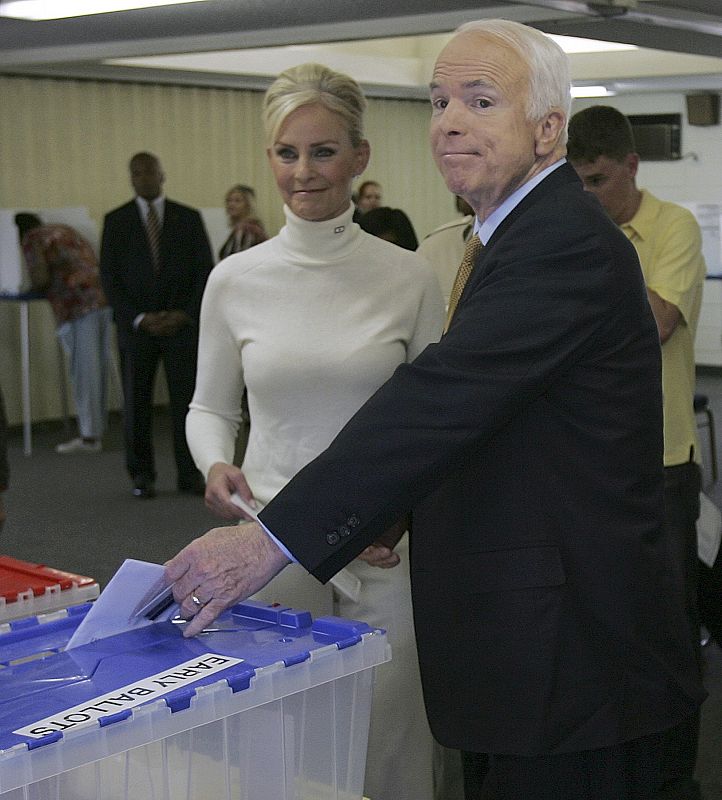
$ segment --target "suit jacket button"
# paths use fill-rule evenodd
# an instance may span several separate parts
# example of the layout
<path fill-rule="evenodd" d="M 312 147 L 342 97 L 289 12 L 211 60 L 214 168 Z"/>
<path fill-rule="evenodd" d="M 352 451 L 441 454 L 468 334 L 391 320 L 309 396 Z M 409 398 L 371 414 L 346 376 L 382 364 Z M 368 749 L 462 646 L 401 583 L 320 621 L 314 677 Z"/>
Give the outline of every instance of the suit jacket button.
<path fill-rule="evenodd" d="M 336 545 L 340 541 L 340 537 L 337 532 L 334 531 L 326 535 L 326 540 L 329 545 Z"/>
<path fill-rule="evenodd" d="M 341 537 L 345 537 L 349 536 L 351 532 L 351 528 L 347 525 L 343 525 L 339 527 L 338 532 L 339 533 Z"/>
<path fill-rule="evenodd" d="M 358 526 L 360 523 L 360 521 L 357 516 L 353 515 L 347 519 L 347 523 L 349 527 L 353 528 Z"/>

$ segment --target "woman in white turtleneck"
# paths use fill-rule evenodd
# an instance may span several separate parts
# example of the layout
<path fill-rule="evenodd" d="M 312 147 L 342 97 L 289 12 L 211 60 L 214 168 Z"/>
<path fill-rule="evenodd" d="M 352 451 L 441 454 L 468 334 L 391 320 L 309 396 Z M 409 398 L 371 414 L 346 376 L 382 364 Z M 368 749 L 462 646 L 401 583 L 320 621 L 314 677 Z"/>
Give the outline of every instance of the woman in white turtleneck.
<path fill-rule="evenodd" d="M 249 250 L 229 256 L 212 271 L 203 299 L 196 389 L 187 419 L 187 438 L 198 467 L 207 478 L 206 504 L 222 518 L 237 519 L 240 513 L 229 497 L 235 491 L 258 508 L 269 501 L 296 473 L 326 447 L 352 415 L 401 363 L 410 361 L 430 342 L 438 339 L 443 323 L 443 304 L 437 279 L 427 262 L 415 254 L 364 233 L 353 221 L 352 180 L 364 171 L 369 159 L 369 145 L 362 135 L 363 95 L 354 80 L 320 65 L 308 64 L 284 72 L 265 94 L 264 117 L 271 168 L 285 205 L 286 224 L 277 236 Z M 399 565 L 386 569 L 368 565 L 361 556 L 346 569 L 361 587 L 354 601 L 331 585 L 323 586 L 297 565 L 288 566 L 256 598 L 311 610 L 315 615 L 335 613 L 388 629 L 394 659 L 377 672 L 364 790 L 374 800 L 432 800 L 432 741 L 423 707 L 412 623 L 408 567 L 408 544 L 404 535 L 396 549 Z M 251 429 L 242 467 L 232 465 L 244 387 L 248 393 Z"/>

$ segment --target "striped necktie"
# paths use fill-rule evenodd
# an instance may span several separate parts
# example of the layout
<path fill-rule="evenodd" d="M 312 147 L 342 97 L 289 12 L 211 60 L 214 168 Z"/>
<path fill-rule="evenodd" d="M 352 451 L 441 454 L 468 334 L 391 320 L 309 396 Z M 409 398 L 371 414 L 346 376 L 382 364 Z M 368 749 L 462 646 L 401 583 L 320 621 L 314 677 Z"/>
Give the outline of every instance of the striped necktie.
<path fill-rule="evenodd" d="M 478 235 L 474 234 L 467 242 L 462 260 L 460 265 L 451 291 L 444 331 L 447 331 L 454 314 L 464 288 L 470 276 L 477 258 L 483 247 Z"/>
<path fill-rule="evenodd" d="M 161 227 L 159 218 L 153 203 L 148 203 L 148 213 L 146 223 L 146 231 L 150 248 L 154 269 L 157 272 L 160 268 L 160 245 Z"/>

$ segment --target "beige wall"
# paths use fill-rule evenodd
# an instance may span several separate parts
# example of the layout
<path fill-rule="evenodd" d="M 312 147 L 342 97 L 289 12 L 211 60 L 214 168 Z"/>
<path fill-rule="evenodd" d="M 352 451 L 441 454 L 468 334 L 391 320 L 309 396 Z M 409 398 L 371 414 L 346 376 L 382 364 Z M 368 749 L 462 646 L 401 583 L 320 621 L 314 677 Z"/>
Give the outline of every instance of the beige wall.
<path fill-rule="evenodd" d="M 282 225 L 282 209 L 266 162 L 260 116 L 262 94 L 249 91 L 102 82 L 0 77 L 0 207 L 25 207 L 87 206 L 100 229 L 104 213 L 131 198 L 126 162 L 135 151 L 150 150 L 160 156 L 167 178 L 167 196 L 197 207 L 221 206 L 226 188 L 239 181 L 256 187 L 258 211 L 272 233 Z M 378 180 L 384 185 L 386 204 L 404 209 L 410 215 L 420 238 L 442 222 L 454 217 L 453 203 L 430 158 L 427 137 L 428 103 L 374 99 L 369 102 L 366 131 L 372 146 L 372 159 L 365 176 Z M 31 305 L 32 368 L 31 372 L 33 419 L 38 420 L 60 416 L 59 367 L 52 317 L 44 303 L 38 302 Z M 0 381 L 5 395 L 11 424 L 21 422 L 20 365 L 17 304 L 0 302 Z"/>

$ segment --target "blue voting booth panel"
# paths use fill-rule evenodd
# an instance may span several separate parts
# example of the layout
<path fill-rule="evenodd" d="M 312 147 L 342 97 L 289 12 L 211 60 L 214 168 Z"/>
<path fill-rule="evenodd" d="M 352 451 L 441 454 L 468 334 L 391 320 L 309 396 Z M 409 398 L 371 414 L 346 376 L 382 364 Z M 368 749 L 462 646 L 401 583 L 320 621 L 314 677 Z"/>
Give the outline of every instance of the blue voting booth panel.
<path fill-rule="evenodd" d="M 374 668 L 391 657 L 385 633 L 360 622 L 331 617 L 312 619 L 308 612 L 247 601 L 222 614 L 209 632 L 190 639 L 183 638 L 180 625 L 163 621 L 66 651 L 63 646 L 88 610 L 83 606 L 49 620 L 27 619 L 0 628 L 0 800 L 245 800 L 360 800 L 362 793 Z"/>

